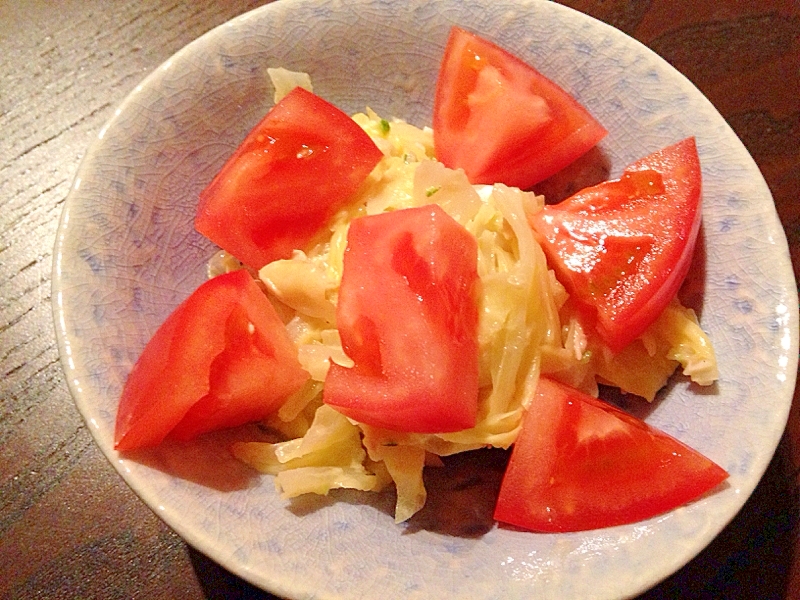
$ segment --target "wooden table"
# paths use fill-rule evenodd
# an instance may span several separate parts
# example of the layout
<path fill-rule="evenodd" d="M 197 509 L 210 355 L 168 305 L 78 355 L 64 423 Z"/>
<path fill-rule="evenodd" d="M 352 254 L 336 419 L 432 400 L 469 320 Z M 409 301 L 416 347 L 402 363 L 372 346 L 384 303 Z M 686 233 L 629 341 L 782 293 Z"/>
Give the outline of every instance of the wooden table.
<path fill-rule="evenodd" d="M 51 260 L 59 214 L 82 155 L 116 106 L 145 75 L 181 47 L 214 26 L 266 2 L 253 0 L 58 0 L 0 1 L 0 475 L 0 596 L 12 598 L 271 598 L 228 573 L 180 540 L 126 486 L 95 446 L 70 397 L 59 362 L 50 303 Z M 612 24 L 649 45 L 690 78 L 717 107 L 750 150 L 768 182 L 789 240 L 797 277 L 800 273 L 800 2 L 792 0 L 564 0 L 567 4 Z M 743 511 L 699 557 L 643 598 L 800 598 L 797 467 L 800 463 L 800 420 L 794 415 L 768 472 Z"/>

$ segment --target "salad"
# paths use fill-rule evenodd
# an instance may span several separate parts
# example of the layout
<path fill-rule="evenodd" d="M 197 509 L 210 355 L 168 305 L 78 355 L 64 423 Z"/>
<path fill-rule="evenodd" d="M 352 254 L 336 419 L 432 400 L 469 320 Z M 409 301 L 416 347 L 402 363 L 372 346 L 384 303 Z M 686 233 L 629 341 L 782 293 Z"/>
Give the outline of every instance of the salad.
<path fill-rule="evenodd" d="M 232 448 L 235 457 L 271 475 L 284 498 L 345 488 L 379 492 L 393 485 L 397 492 L 396 521 L 406 521 L 426 503 L 423 469 L 441 464 L 441 457 L 488 447 L 513 448 L 494 513 L 498 521 L 536 531 L 574 531 L 632 522 L 665 512 L 712 490 L 728 476 L 723 469 L 695 451 L 595 396 L 604 384 L 651 401 L 677 368 L 701 386 L 718 379 L 713 349 L 692 310 L 681 305 L 676 294 L 689 269 L 700 224 L 700 168 L 694 139 L 680 140 L 631 164 L 618 179 L 590 187 L 553 206 L 529 189 L 584 155 L 606 134 L 605 129 L 565 91 L 510 53 L 467 31 L 453 27 L 444 55 L 435 98 L 433 130 L 383 118 L 369 109 L 351 117 L 313 93 L 308 76 L 275 68 L 276 105 L 248 136 L 201 195 L 194 227 L 224 250 L 209 263 L 211 277 L 168 317 L 149 342 L 128 378 L 120 403 L 115 434 L 116 449 L 129 451 L 259 420 L 275 437 L 274 443 L 240 442 Z"/>

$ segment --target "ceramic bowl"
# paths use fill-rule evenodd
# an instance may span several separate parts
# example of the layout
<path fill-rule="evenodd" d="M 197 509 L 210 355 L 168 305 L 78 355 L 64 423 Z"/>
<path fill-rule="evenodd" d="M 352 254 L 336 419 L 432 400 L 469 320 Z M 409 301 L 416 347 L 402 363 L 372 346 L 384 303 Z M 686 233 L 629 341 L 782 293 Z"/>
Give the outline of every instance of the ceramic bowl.
<path fill-rule="evenodd" d="M 720 115 L 692 84 L 662 59 L 618 30 L 555 3 L 533 0 L 279 0 L 222 25 L 182 49 L 133 90 L 87 152 L 64 207 L 55 254 L 53 296 L 60 351 L 72 394 L 99 446 L 134 491 L 188 543 L 238 575 L 271 592 L 294 599 L 553 598 L 609 599 L 636 595 L 689 562 L 729 521 L 750 495 L 770 461 L 785 424 L 791 400 L 798 353 L 797 296 L 785 238 L 766 185 L 751 157 Z M 701 390 L 677 376 L 646 412 L 646 420 L 702 452 L 730 471 L 729 482 L 712 494 L 663 516 L 631 525 L 579 533 L 541 535 L 503 528 L 489 522 L 480 489 L 469 503 L 440 502 L 422 518 L 402 526 L 393 523 L 391 494 L 372 496 L 349 492 L 295 502 L 280 500 L 271 477 L 254 474 L 228 457 L 222 434 L 185 447 L 166 446 L 144 456 L 120 457 L 112 448 L 116 404 L 126 376 L 145 343 L 167 314 L 204 279 L 213 246 L 192 229 L 198 194 L 253 125 L 273 104 L 267 68 L 277 66 L 310 73 L 317 93 L 350 114 L 370 106 L 383 116 L 403 118 L 419 126 L 431 123 L 434 83 L 446 38 L 452 24 L 470 29 L 515 53 L 573 94 L 610 131 L 599 147 L 613 177 L 633 160 L 690 135 L 697 139 L 704 180 L 702 237 L 689 291 L 719 354 L 719 385 Z M 473 470 L 491 474 L 491 466 L 456 465 L 467 480 Z M 454 497 L 454 487 L 440 482 L 432 487 Z"/>

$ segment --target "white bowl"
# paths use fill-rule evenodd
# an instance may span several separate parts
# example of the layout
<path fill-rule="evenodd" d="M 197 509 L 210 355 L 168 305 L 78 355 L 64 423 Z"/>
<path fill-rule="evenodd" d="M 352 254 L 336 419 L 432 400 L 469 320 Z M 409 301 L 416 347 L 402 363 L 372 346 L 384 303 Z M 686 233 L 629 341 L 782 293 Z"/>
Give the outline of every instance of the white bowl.
<path fill-rule="evenodd" d="M 641 593 L 688 562 L 728 523 L 752 492 L 770 460 L 787 420 L 798 356 L 797 299 L 786 242 L 766 184 L 747 151 L 711 104 L 681 75 L 648 49 L 615 29 L 562 6 L 538 0 L 348 0 L 281 0 L 226 23 L 186 47 L 152 74 L 128 96 L 87 153 L 63 211 L 54 263 L 54 306 L 63 365 L 78 406 L 102 451 L 141 498 L 191 545 L 255 585 L 290 598 L 472 598 L 617 598 Z M 632 525 L 582 533 L 541 535 L 502 528 L 446 527 L 461 518 L 433 511 L 421 525 L 395 526 L 391 514 L 392 498 L 345 492 L 289 504 L 278 497 L 270 476 L 258 477 L 230 459 L 216 437 L 185 447 L 167 447 L 135 459 L 118 457 L 112 442 L 116 405 L 124 379 L 147 340 L 167 314 L 202 281 L 212 246 L 191 228 L 198 194 L 245 134 L 273 104 L 266 68 L 276 66 L 310 72 L 317 93 L 351 114 L 369 105 L 384 116 L 402 117 L 417 125 L 430 124 L 434 84 L 446 36 L 453 23 L 475 31 L 522 57 L 576 96 L 610 131 L 600 147 L 610 162 L 612 177 L 631 161 L 687 136 L 696 135 L 704 176 L 703 268 L 693 278 L 702 307 L 702 324 L 716 344 L 722 378 L 712 390 L 700 390 L 677 377 L 647 414 L 647 421 L 703 452 L 731 473 L 726 487 L 670 514 Z"/>

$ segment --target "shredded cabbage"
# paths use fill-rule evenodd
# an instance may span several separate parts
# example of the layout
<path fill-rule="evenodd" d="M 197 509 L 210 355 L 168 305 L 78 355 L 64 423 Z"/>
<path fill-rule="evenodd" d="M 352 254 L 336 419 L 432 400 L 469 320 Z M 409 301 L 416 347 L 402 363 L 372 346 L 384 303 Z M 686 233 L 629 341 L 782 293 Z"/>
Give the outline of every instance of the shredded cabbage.
<path fill-rule="evenodd" d="M 276 104 L 293 89 L 296 87 L 301 87 L 312 93 L 313 91 L 312 83 L 310 77 L 307 73 L 291 71 L 280 67 L 278 68 L 268 68 L 267 71 L 271 81 L 275 89 L 274 100 Z"/>
<path fill-rule="evenodd" d="M 345 487 L 368 491 L 381 491 L 390 482 L 386 469 L 376 462 L 370 461 L 362 444 L 359 428 L 342 415 L 329 407 L 322 405 L 316 410 L 314 421 L 303 436 L 284 442 L 273 444 L 250 442 L 235 443 L 232 449 L 234 456 L 261 471 L 276 475 L 276 486 L 285 499 L 308 493 L 327 494 L 331 489 Z"/>
<path fill-rule="evenodd" d="M 288 332 L 297 346 L 300 363 L 312 376 L 306 386 L 291 397 L 266 424 L 287 440 L 279 443 L 248 442 L 234 445 L 234 456 L 263 472 L 276 475 L 276 485 L 285 499 L 307 493 L 326 494 L 332 489 L 344 487 L 376 492 L 393 483 L 397 492 L 395 518 L 400 523 L 423 507 L 426 497 L 422 470 L 443 456 L 484 447 L 508 448 L 515 441 L 524 413 L 541 373 L 596 395 L 599 381 L 651 400 L 679 365 L 696 384 L 707 385 L 719 378 L 711 342 L 699 326 L 695 313 L 675 300 L 641 337 L 615 356 L 593 333 L 584 330 L 563 286 L 557 281 L 528 225 L 526 216 L 542 209 L 544 198 L 502 185 L 472 187 L 462 170 L 450 170 L 435 160 L 432 132 L 396 119 L 387 122 L 370 109 L 353 117 L 385 155 L 358 191 L 350 207 L 334 218 L 329 240 L 263 267 L 258 274 L 286 318 Z M 454 433 L 418 434 L 391 431 L 353 422 L 321 402 L 322 390 L 331 361 L 348 367 L 353 364 L 343 351 L 335 321 L 335 311 L 348 225 L 357 216 L 437 203 L 478 241 L 478 273 L 482 284 L 479 311 L 479 415 L 475 427 Z M 279 71 L 271 74 L 277 91 L 304 79 L 295 73 Z M 216 258 L 217 268 L 237 268 L 227 257 Z"/>

